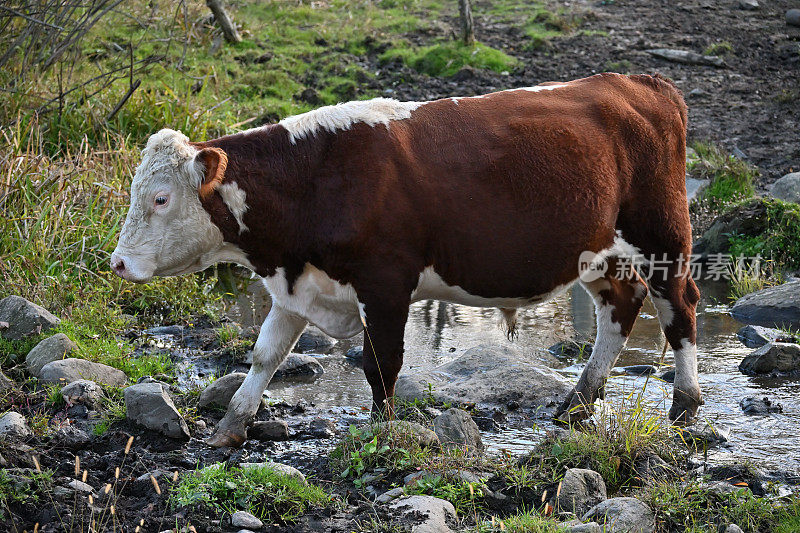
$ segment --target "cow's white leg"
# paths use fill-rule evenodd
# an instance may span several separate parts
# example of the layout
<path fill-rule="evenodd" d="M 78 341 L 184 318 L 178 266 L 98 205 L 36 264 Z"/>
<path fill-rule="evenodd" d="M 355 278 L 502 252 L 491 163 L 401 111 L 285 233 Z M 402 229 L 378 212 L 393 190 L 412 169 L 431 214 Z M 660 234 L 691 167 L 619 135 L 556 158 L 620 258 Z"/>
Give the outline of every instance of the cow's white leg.
<path fill-rule="evenodd" d="M 596 399 L 603 396 L 606 381 L 629 335 L 647 292 L 647 287 L 635 272 L 630 272 L 624 280 L 609 277 L 590 282 L 581 282 L 595 302 L 597 321 L 597 335 L 592 354 L 583 371 L 575 388 L 558 409 L 555 416 L 559 421 L 574 422 L 588 418 L 592 412 L 592 407 Z"/>
<path fill-rule="evenodd" d="M 208 440 L 209 444 L 216 447 L 241 445 L 246 438 L 246 431 L 259 407 L 263 392 L 280 364 L 282 363 L 297 341 L 307 324 L 306 320 L 290 313 L 279 306 L 273 305 L 261 329 L 253 350 L 253 363 L 243 383 L 231 399 L 225 416 L 220 422 L 214 435 Z"/>

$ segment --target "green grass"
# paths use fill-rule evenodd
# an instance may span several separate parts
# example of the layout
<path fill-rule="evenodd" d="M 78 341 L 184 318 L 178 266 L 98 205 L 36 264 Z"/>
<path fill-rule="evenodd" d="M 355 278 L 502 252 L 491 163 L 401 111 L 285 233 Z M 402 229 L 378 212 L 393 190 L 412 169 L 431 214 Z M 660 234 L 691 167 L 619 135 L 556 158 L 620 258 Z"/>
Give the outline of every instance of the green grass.
<path fill-rule="evenodd" d="M 380 56 L 382 62 L 400 61 L 420 72 L 433 76 L 451 76 L 466 66 L 498 72 L 509 71 L 516 65 L 517 61 L 503 52 L 479 43 L 472 45 L 465 45 L 460 42 L 445 42 L 431 46 L 418 48 L 399 46 L 389 49 Z"/>
<path fill-rule="evenodd" d="M 477 531 L 481 533 L 497 532 L 504 531 L 510 533 L 560 533 L 568 530 L 562 526 L 555 520 L 546 518 L 542 516 L 537 512 L 533 510 L 525 510 L 517 514 L 500 519 L 495 517 L 485 520 L 478 525 Z"/>
<path fill-rule="evenodd" d="M 709 184 L 701 193 L 699 200 L 708 204 L 710 208 L 718 211 L 729 205 L 753 196 L 755 192 L 754 181 L 759 173 L 757 169 L 746 162 L 726 153 L 716 146 L 709 143 L 697 142 L 692 145 L 698 157 L 687 163 L 687 169 L 695 178 L 711 180 Z"/>
<path fill-rule="evenodd" d="M 657 523 L 663 531 L 675 530 L 712 533 L 718 531 L 718 523 L 735 523 L 745 531 L 796 531 L 790 528 L 798 524 L 800 509 L 800 498 L 795 496 L 784 502 L 754 496 L 750 490 L 744 487 L 728 494 L 721 495 L 709 491 L 698 481 L 679 483 L 661 483 L 654 486 L 647 491 L 645 499 L 654 511 Z"/>
<path fill-rule="evenodd" d="M 464 481 L 451 475 L 435 475 L 421 478 L 406 489 L 406 493 L 410 495 L 418 494 L 429 495 L 451 502 L 459 515 L 474 515 L 484 507 L 482 500 L 484 495 L 481 483 L 472 483 Z"/>
<path fill-rule="evenodd" d="M 4 515 L 6 510 L 6 506 L 10 503 L 23 502 L 34 503 L 39 502 L 41 497 L 49 492 L 52 487 L 53 472 L 49 470 L 38 471 L 32 470 L 26 470 L 22 472 L 11 474 L 5 468 L 0 470 L 0 503 L 0 517 Z"/>
<path fill-rule="evenodd" d="M 733 54 L 734 50 L 733 46 L 730 42 L 726 41 L 720 41 L 722 42 L 712 43 L 702 52 L 706 55 L 717 56 L 722 56 L 726 55 Z"/>
<path fill-rule="evenodd" d="M 323 507 L 331 504 L 331 497 L 320 487 L 277 472 L 267 467 L 241 468 L 229 468 L 223 464 L 218 464 L 193 471 L 182 476 L 172 495 L 172 502 L 174 507 L 206 508 L 221 516 L 240 510 L 248 511 L 268 523 L 278 521 L 285 523 L 292 523 L 310 507 Z"/>
<path fill-rule="evenodd" d="M 101 414 L 101 419 L 93 428 L 93 433 L 98 436 L 105 434 L 115 422 L 118 422 L 126 419 L 126 408 L 124 398 L 123 388 L 113 387 L 104 387 L 104 391 L 105 395 L 101 399 L 98 406 L 98 410 Z"/>
<path fill-rule="evenodd" d="M 766 223 L 764 229 L 759 235 L 749 236 L 731 235 L 729 239 L 730 245 L 730 253 L 734 256 L 754 257 L 759 256 L 773 263 L 776 271 L 800 269 L 800 205 L 770 198 L 761 200 L 766 208 Z"/>

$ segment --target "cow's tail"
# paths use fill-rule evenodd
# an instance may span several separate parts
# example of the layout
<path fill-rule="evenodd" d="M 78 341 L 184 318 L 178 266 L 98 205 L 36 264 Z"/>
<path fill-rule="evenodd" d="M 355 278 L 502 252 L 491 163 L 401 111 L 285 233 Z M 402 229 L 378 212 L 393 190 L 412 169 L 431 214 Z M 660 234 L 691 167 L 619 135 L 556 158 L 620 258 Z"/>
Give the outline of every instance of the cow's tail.
<path fill-rule="evenodd" d="M 652 75 L 630 75 L 631 79 L 649 87 L 671 100 L 678 108 L 683 126 L 685 131 L 688 123 L 688 110 L 681 91 L 680 91 L 672 80 L 657 73 Z"/>

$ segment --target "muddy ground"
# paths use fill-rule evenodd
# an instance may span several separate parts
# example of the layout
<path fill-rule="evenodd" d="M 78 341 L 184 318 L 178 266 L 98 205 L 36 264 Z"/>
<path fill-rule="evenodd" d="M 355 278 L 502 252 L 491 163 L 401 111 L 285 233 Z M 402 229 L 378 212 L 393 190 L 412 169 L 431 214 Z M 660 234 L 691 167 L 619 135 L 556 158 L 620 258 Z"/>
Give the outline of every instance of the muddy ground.
<path fill-rule="evenodd" d="M 785 12 L 799 4 L 785 0 L 762 2 L 758 10 L 740 10 L 738 0 L 711 1 L 707 0 L 671 1 L 634 0 L 588 1 L 570 1 L 569 11 L 580 14 L 583 22 L 573 35 L 551 39 L 549 45 L 536 49 L 525 46 L 529 41 L 518 24 L 500 23 L 488 17 L 476 17 L 476 37 L 483 42 L 521 59 L 522 65 L 507 75 L 490 72 L 466 72 L 451 78 L 432 78 L 395 65 L 382 70 L 378 84 L 394 97 L 413 100 L 486 93 L 492 90 L 534 85 L 541 82 L 571 80 L 610 70 L 626 73 L 660 73 L 671 78 L 684 93 L 689 109 L 689 140 L 711 140 L 756 164 L 762 172 L 760 188 L 764 188 L 786 173 L 800 170 L 800 28 L 786 25 Z M 689 50 L 702 54 L 710 44 L 730 42 L 733 52 L 723 55 L 725 67 L 677 64 L 653 57 L 645 50 L 661 48 Z M 457 21 L 449 20 L 440 26 L 444 34 L 457 25 Z M 560 2 L 549 2 L 553 10 L 564 5 Z M 420 43 L 430 39 L 430 35 L 418 35 Z M 479 7 L 489 3 L 482 1 L 475 4 Z M 592 35 L 585 32 L 603 32 Z"/>

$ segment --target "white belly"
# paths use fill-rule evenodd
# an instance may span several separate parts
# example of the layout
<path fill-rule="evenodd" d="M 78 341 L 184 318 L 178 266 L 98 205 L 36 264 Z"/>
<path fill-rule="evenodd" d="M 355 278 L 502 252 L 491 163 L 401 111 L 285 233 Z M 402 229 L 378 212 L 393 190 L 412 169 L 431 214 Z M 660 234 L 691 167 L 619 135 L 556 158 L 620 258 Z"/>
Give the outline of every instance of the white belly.
<path fill-rule="evenodd" d="M 274 302 L 288 311 L 304 318 L 334 338 L 349 338 L 362 331 L 362 325 L 359 313 L 361 305 L 352 286 L 348 284 L 342 284 L 330 278 L 325 272 L 307 264 L 304 271 L 295 282 L 292 294 L 288 293 L 288 285 L 283 268 L 279 268 L 274 276 L 264 279 L 264 283 Z M 529 298 L 486 298 L 470 294 L 460 287 L 447 285 L 432 267 L 428 267 L 420 273 L 418 284 L 411 297 L 412 302 L 430 299 L 440 300 L 475 307 L 515 309 L 532 305 L 551 299 L 566 290 L 571 284 L 559 286 L 549 293 Z"/>

